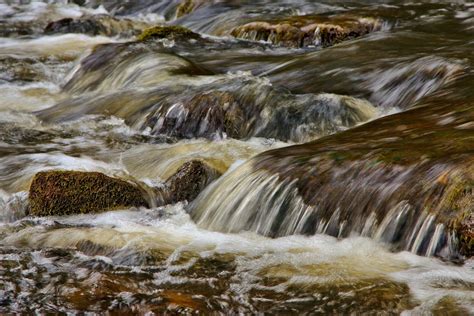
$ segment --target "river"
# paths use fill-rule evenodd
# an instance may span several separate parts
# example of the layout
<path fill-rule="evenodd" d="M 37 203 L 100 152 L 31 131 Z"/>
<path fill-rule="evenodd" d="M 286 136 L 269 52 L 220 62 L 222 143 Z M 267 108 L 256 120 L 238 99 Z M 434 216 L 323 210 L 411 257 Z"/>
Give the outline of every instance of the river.
<path fill-rule="evenodd" d="M 352 314 L 463 315 L 474 314 L 474 185 L 474 4 L 468 1 L 412 1 L 392 0 L 368 1 L 263 1 L 179 1 L 175 0 L 124 2 L 108 0 L 59 1 L 0 0 L 0 314 L 311 314 Z M 150 205 L 83 214 L 35 216 L 30 212 L 29 192 L 32 179 L 38 172 L 56 170 L 96 172 L 132 181 L 151 191 L 161 187 L 184 163 L 199 160 L 221 175 L 193 200 L 163 203 L 152 193 Z M 155 25 L 181 25 L 193 32 L 140 40 L 140 32 Z M 461 213 L 470 239 L 464 247 L 452 222 Z M 334 25 L 331 37 L 324 37 L 324 27 L 310 28 L 321 20 Z M 360 27 L 344 36 L 344 27 Z"/>

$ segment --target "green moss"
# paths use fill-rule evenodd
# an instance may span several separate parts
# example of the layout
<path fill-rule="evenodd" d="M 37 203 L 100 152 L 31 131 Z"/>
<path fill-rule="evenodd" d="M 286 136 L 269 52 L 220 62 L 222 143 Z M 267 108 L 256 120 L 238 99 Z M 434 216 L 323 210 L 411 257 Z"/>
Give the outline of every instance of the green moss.
<path fill-rule="evenodd" d="M 50 216 L 91 213 L 134 206 L 147 206 L 148 204 L 141 191 L 137 186 L 122 180 L 109 177 L 101 173 L 95 172 L 61 171 L 56 171 L 38 172 L 34 177 L 31 184 L 29 192 L 30 214 L 37 216 Z"/>
<path fill-rule="evenodd" d="M 161 25 L 159 26 L 155 26 L 144 30 L 137 38 L 138 41 L 146 41 L 154 39 L 160 39 L 165 38 L 170 39 L 174 39 L 178 38 L 183 39 L 196 39 L 201 36 L 184 27 L 178 25 L 174 25 L 168 26 Z"/>

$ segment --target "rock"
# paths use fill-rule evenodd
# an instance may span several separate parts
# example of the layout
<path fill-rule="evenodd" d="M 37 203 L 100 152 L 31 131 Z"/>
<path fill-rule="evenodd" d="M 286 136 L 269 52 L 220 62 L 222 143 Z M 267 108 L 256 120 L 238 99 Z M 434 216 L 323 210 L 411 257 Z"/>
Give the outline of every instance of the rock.
<path fill-rule="evenodd" d="M 164 39 L 162 38 L 171 39 L 181 39 L 179 40 L 188 39 L 198 39 L 202 36 L 184 27 L 177 25 L 159 25 L 147 29 L 142 32 L 137 38 L 138 41 L 146 41 L 156 39 Z"/>
<path fill-rule="evenodd" d="M 221 175 L 217 170 L 198 160 L 193 160 L 186 163 L 178 169 L 178 171 L 165 182 L 170 192 L 168 203 L 174 203 L 185 200 L 190 201 L 194 200 L 205 187 L 210 183 Z"/>
<path fill-rule="evenodd" d="M 381 29 L 381 23 L 378 19 L 370 18 L 359 18 L 344 16 L 337 16 L 332 18 L 313 16 L 304 16 L 300 17 L 294 17 L 281 21 L 261 21 L 251 22 L 235 28 L 230 32 L 233 37 L 256 41 L 266 41 L 281 46 L 299 48 L 299 47 L 316 46 L 328 47 L 344 41 L 356 38 Z"/>
<path fill-rule="evenodd" d="M 156 195 L 160 197 L 160 205 L 173 204 L 182 201 L 192 202 L 206 186 L 216 179 L 221 176 L 220 172 L 201 161 L 197 160 L 191 160 L 182 165 L 174 174 L 167 179 L 163 187 L 158 188 L 156 191 Z"/>
<path fill-rule="evenodd" d="M 93 213 L 122 208 L 145 206 L 149 205 L 143 192 L 135 185 L 120 179 L 115 179 L 98 172 L 63 171 L 54 170 L 50 171 L 40 172 L 35 175 L 30 186 L 29 194 L 30 214 L 36 216 L 55 216 L 77 214 Z"/>
<path fill-rule="evenodd" d="M 84 16 L 76 19 L 70 18 L 65 18 L 57 21 L 51 22 L 45 27 L 44 31 L 46 34 L 65 33 L 80 33 L 92 35 L 117 36 L 118 35 L 128 37 L 140 34 L 143 30 L 149 26 L 147 23 L 134 21 L 129 19 L 124 18 L 120 19 L 112 17 L 108 15 L 93 15 L 89 16 Z"/>
<path fill-rule="evenodd" d="M 223 91 L 207 91 L 203 93 L 198 93 L 177 104 L 170 103 L 160 108 L 159 112 L 149 117 L 152 121 L 148 120 L 144 124 L 151 124 L 155 125 L 153 130 L 158 133 L 180 138 L 185 138 L 202 137 L 211 138 L 216 135 L 221 135 L 224 133 L 230 137 L 237 138 L 241 138 L 246 136 L 248 132 L 245 127 L 247 119 L 241 102 L 237 101 L 233 94 Z M 162 118 L 158 126 L 152 123 L 158 118 Z M 188 114 L 183 117 L 179 114 Z"/>

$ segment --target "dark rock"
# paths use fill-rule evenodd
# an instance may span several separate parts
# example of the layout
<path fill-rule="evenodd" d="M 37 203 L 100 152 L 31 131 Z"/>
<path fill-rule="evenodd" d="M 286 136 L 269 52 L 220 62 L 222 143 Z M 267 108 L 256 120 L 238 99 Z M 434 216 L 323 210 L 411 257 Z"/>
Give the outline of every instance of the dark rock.
<path fill-rule="evenodd" d="M 136 207 L 149 205 L 145 197 L 146 195 L 135 185 L 123 180 L 112 178 L 98 172 L 63 171 L 54 170 L 50 171 L 40 172 L 35 175 L 32 181 L 29 192 L 30 214 L 36 216 L 51 216 L 92 213 L 135 206 Z"/>
<path fill-rule="evenodd" d="M 91 16 L 84 16 L 78 19 L 66 18 L 56 21 L 50 23 L 45 27 L 44 31 L 46 34 L 65 33 L 81 33 L 91 35 L 118 36 L 116 35 L 131 37 L 139 34 L 149 25 L 143 22 L 139 22 L 124 18 L 122 19 L 115 18 L 107 15 L 93 15 Z"/>
<path fill-rule="evenodd" d="M 233 29 L 231 33 L 234 37 L 239 38 L 256 41 L 267 41 L 277 45 L 289 47 L 306 47 L 311 45 L 325 47 L 334 45 L 343 41 L 356 38 L 377 30 L 381 29 L 381 23 L 378 19 L 368 18 L 358 18 L 342 16 L 332 18 L 313 16 L 304 16 L 300 17 L 294 17 L 281 21 L 259 21 L 251 22 Z"/>
<path fill-rule="evenodd" d="M 168 203 L 174 203 L 185 200 L 190 201 L 194 200 L 207 185 L 220 176 L 218 171 L 202 162 L 197 160 L 193 160 L 186 163 L 178 169 L 176 173 L 169 178 L 166 182 L 166 186 L 169 190 L 169 196 Z"/>
<path fill-rule="evenodd" d="M 156 132 L 181 138 L 205 137 L 210 139 L 214 135 L 219 135 L 224 133 L 230 137 L 237 138 L 241 138 L 247 135 L 246 124 L 250 118 L 245 113 L 241 102 L 237 101 L 233 94 L 223 91 L 207 91 L 209 92 L 196 94 L 182 103 L 183 111 L 189 114 L 184 117 L 177 115 L 166 115 L 169 111 L 172 105 L 162 107 L 159 112 L 150 118 L 154 120 L 158 117 L 163 117 L 163 122 L 159 129 L 155 128 Z M 150 120 L 146 122 L 152 123 Z"/>
<path fill-rule="evenodd" d="M 155 193 L 159 201 L 159 205 L 173 204 L 182 201 L 186 201 L 190 202 L 195 199 L 204 188 L 217 178 L 221 176 L 220 172 L 201 161 L 197 160 L 193 160 L 187 162 L 180 167 L 173 175 L 168 178 L 162 187 L 156 189 Z"/>

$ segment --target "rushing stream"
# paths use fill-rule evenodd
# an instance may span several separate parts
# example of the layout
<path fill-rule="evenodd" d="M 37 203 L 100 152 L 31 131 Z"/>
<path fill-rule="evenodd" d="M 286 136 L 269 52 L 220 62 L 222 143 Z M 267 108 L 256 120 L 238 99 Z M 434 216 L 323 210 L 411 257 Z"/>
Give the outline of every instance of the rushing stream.
<path fill-rule="evenodd" d="M 240 1 L 164 0 L 160 1 L 66 0 L 0 0 L 0 314 L 110 313 L 125 314 L 353 314 L 474 315 L 474 60 L 474 4 L 469 1 L 378 1 Z M 35 174 L 57 170 L 99 172 L 137 186 L 146 197 L 144 205 L 94 212 L 34 213 L 38 203 L 32 196 Z M 179 178 L 181 165 L 198 160 L 211 170 L 196 198 L 178 190 L 202 184 L 190 179 L 182 187 L 169 180 Z M 156 25 L 182 25 L 149 38 L 144 31 Z"/>

